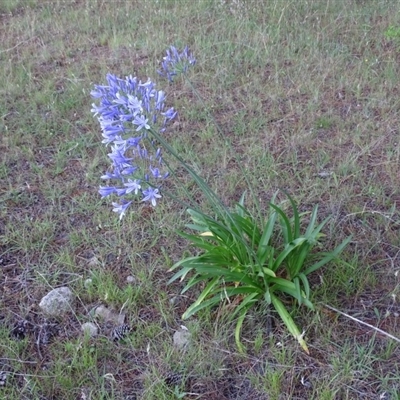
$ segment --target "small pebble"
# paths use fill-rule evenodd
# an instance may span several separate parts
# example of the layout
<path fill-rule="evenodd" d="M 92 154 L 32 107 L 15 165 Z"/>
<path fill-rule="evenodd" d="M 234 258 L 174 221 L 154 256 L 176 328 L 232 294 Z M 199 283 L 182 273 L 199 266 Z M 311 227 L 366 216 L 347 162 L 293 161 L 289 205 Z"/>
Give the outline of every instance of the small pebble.
<path fill-rule="evenodd" d="M 179 297 L 177 296 L 172 297 L 169 301 L 169 303 L 173 306 L 177 305 L 179 301 Z"/>
<path fill-rule="evenodd" d="M 89 288 L 92 284 L 93 282 L 91 278 L 89 278 L 84 281 L 84 286 L 85 288 Z"/>
<path fill-rule="evenodd" d="M 84 334 L 86 334 L 90 336 L 91 337 L 96 337 L 98 334 L 98 328 L 95 324 L 88 322 L 83 324 L 82 324 L 81 328 Z"/>
<path fill-rule="evenodd" d="M 186 348 L 190 342 L 191 336 L 190 332 L 189 332 L 186 327 L 186 330 L 183 329 L 179 331 L 176 331 L 173 336 L 173 341 L 174 345 L 177 349 L 182 350 Z"/>

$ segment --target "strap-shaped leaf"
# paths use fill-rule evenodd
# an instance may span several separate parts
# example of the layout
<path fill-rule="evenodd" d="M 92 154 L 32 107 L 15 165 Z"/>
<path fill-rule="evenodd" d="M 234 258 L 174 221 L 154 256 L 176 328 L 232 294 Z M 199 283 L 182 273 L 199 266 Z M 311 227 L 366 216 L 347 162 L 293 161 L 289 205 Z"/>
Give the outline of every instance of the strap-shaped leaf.
<path fill-rule="evenodd" d="M 194 261 L 198 259 L 198 256 L 194 256 L 192 257 L 188 257 L 179 261 L 172 266 L 168 271 L 169 272 L 171 272 L 177 268 L 185 264 L 189 264 L 192 261 Z"/>
<path fill-rule="evenodd" d="M 315 206 L 311 215 L 310 221 L 308 226 L 306 232 L 305 236 L 307 237 L 310 235 L 314 228 L 317 216 L 318 206 L 319 205 L 315 205 Z"/>
<path fill-rule="evenodd" d="M 289 331 L 296 339 L 300 345 L 304 350 L 308 355 L 309 353 L 308 348 L 303 336 L 292 318 L 281 301 L 273 294 L 271 294 L 272 303 L 284 323 Z"/>
<path fill-rule="evenodd" d="M 266 286 L 266 289 L 264 293 L 264 299 L 268 306 L 269 305 L 270 305 L 272 300 L 271 299 L 271 293 L 268 286 L 267 288 Z"/>
<path fill-rule="evenodd" d="M 215 278 L 211 280 L 201 293 L 197 299 L 189 308 L 185 313 L 184 315 L 185 315 L 190 312 L 188 311 L 192 308 L 194 308 L 200 305 L 208 296 L 211 291 L 212 291 L 216 284 L 218 284 L 219 279 L 220 278 L 216 277 Z M 185 317 L 188 318 L 188 317 L 189 316 Z"/>
<path fill-rule="evenodd" d="M 298 277 L 295 277 L 293 280 L 293 282 L 295 286 L 295 290 L 296 296 L 295 296 L 298 301 L 299 306 L 301 306 L 303 302 L 303 298 L 300 283 L 300 281 Z"/>
<path fill-rule="evenodd" d="M 254 294 L 257 296 L 263 293 L 263 290 L 260 289 L 253 286 L 228 286 L 228 287 L 224 285 L 223 287 L 215 288 L 217 289 L 213 290 L 212 294 L 216 294 L 220 292 L 223 293 L 225 298 L 229 298 L 233 296 L 246 295 L 247 299 L 247 295 L 251 295 Z"/>
<path fill-rule="evenodd" d="M 335 248 L 332 252 L 326 253 L 325 257 L 323 259 L 309 267 L 304 271 L 303 272 L 306 276 L 320 268 L 329 262 L 337 258 L 338 256 L 352 239 L 352 236 L 350 236 L 344 240 L 340 245 Z"/>
<path fill-rule="evenodd" d="M 272 269 L 275 271 L 278 269 L 281 264 L 291 252 L 303 244 L 307 239 L 304 237 L 300 237 L 286 244 L 285 248 L 284 248 L 275 261 Z"/>
<path fill-rule="evenodd" d="M 251 241 L 251 243 L 257 243 L 260 239 L 260 233 L 259 229 L 257 225 L 253 219 L 245 218 L 239 215 L 240 214 L 236 214 L 232 216 L 236 225 L 232 228 L 240 237 L 243 237 L 243 233 L 244 233 L 248 236 Z"/>
<path fill-rule="evenodd" d="M 307 240 L 299 247 L 294 250 L 288 257 L 287 266 L 289 271 L 290 278 L 294 278 L 299 274 L 303 267 L 305 260 L 310 253 L 312 247 Z"/>
<path fill-rule="evenodd" d="M 260 270 L 260 273 L 259 271 L 258 276 L 262 277 L 266 275 L 270 277 L 276 277 L 276 275 L 274 271 L 266 267 L 262 267 Z"/>
<path fill-rule="evenodd" d="M 328 217 L 317 226 L 308 236 L 306 234 L 306 236 L 310 242 L 311 243 L 313 244 L 317 242 L 318 238 L 321 236 L 320 232 L 329 220 L 330 218 Z"/>
<path fill-rule="evenodd" d="M 286 243 L 290 243 L 293 239 L 292 231 L 291 226 L 289 219 L 283 211 L 283 210 L 276 205 L 270 202 L 270 206 L 280 215 L 281 219 L 281 226 L 283 235 L 285 242 Z"/>
<path fill-rule="evenodd" d="M 219 304 L 222 300 L 221 296 L 215 296 L 210 299 L 204 301 L 198 304 L 199 303 L 193 303 L 185 312 L 182 316 L 183 321 L 184 320 L 189 318 L 201 310 L 204 309 L 210 308 Z"/>
<path fill-rule="evenodd" d="M 256 255 L 260 265 L 264 265 L 267 259 L 270 254 L 270 249 L 271 249 L 269 245 L 275 224 L 277 215 L 276 212 L 273 212 L 268 219 L 264 227 L 263 233 L 260 240 L 257 251 Z"/>
<path fill-rule="evenodd" d="M 292 206 L 293 214 L 294 227 L 293 228 L 293 239 L 298 238 L 300 235 L 300 219 L 299 214 L 296 203 L 295 202 L 291 196 L 285 191 L 284 192 L 288 198 Z"/>
<path fill-rule="evenodd" d="M 201 275 L 197 274 L 195 276 L 191 278 L 183 289 L 182 288 L 181 294 L 183 294 L 193 287 L 200 283 L 205 281 L 205 277 Z"/>
<path fill-rule="evenodd" d="M 302 304 L 304 299 L 302 299 L 302 294 L 297 291 L 295 283 L 286 279 L 280 278 L 270 278 L 270 283 L 271 281 L 272 285 L 270 288 L 271 293 L 279 291 L 288 294 L 297 300 L 299 304 Z"/>
<path fill-rule="evenodd" d="M 193 269 L 189 267 L 185 267 L 181 269 L 176 273 L 169 279 L 168 284 L 169 284 L 180 278 L 181 281 L 183 281 L 188 273 Z M 168 271 L 172 271 L 173 267 L 172 268 Z"/>
<path fill-rule="evenodd" d="M 245 297 L 240 304 L 236 307 L 234 311 L 230 316 L 230 320 L 234 319 L 243 309 L 247 309 L 257 302 L 258 302 L 262 294 L 261 293 L 253 292 Z"/>
<path fill-rule="evenodd" d="M 290 290 L 295 290 L 295 284 L 291 281 L 283 278 L 277 277 L 275 278 L 271 278 L 270 281 L 271 283 L 279 285 L 279 287 L 284 288 L 286 288 Z"/>
<path fill-rule="evenodd" d="M 240 340 L 242 326 L 245 318 L 248 311 L 252 305 L 253 304 L 249 304 L 248 306 L 242 309 L 238 319 L 237 322 L 235 330 L 235 341 L 239 352 L 244 353 L 245 351 L 244 347 Z"/>
<path fill-rule="evenodd" d="M 305 274 L 299 272 L 298 277 L 301 281 L 303 285 L 305 295 L 308 300 L 310 296 L 310 288 L 308 280 Z"/>
<path fill-rule="evenodd" d="M 194 270 L 198 273 L 203 274 L 206 279 L 219 276 L 224 278 L 225 282 L 237 282 L 251 286 L 257 288 L 262 289 L 262 285 L 260 285 L 259 279 L 253 279 L 245 273 L 241 272 L 229 271 L 227 270 L 221 273 L 221 271 L 215 271 L 214 269 L 207 267 L 200 266 Z"/>
<path fill-rule="evenodd" d="M 188 240 L 195 246 L 202 249 L 206 250 L 206 251 L 211 249 L 215 247 L 215 242 L 217 242 L 217 240 L 215 237 L 209 238 L 196 235 L 187 234 L 183 233 L 179 233 L 181 237 L 182 237 Z"/>

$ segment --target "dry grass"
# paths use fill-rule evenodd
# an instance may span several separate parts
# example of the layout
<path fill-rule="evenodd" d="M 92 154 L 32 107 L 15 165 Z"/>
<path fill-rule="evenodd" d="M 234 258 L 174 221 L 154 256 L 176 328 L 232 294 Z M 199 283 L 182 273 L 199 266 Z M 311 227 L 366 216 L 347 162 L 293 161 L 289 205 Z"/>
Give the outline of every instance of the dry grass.
<path fill-rule="evenodd" d="M 306 331 L 312 355 L 303 354 L 269 310 L 257 309 L 243 330 L 248 352 L 245 356 L 236 353 L 231 326 L 216 320 L 220 313 L 209 312 L 185 322 L 195 340 L 184 355 L 172 349 L 172 334 L 182 323 L 180 317 L 195 295 L 179 296 L 179 285 L 167 286 L 167 268 L 189 250 L 173 232 L 183 224 L 185 211 L 167 200 L 151 213 L 145 207 L 131 213 L 119 224 L 107 201 L 101 201 L 96 191 L 107 164 L 106 150 L 101 147 L 99 128 L 90 114 L 92 85 L 103 82 L 106 73 L 157 78 L 155 70 L 168 45 L 190 45 L 198 58 L 192 80 L 232 144 L 232 152 L 217 135 L 207 113 L 186 84 L 177 81 L 177 86 L 159 85 L 168 91 L 168 101 L 180 111 L 179 121 L 165 134 L 173 146 L 202 173 L 226 203 L 237 201 L 245 188 L 237 163 L 243 165 L 262 204 L 279 188 L 285 188 L 306 211 L 318 202 L 323 216 L 333 215 L 325 244 L 328 250 L 352 233 L 354 239 L 344 256 L 350 266 L 330 265 L 314 277 L 315 302 L 326 303 L 400 338 L 399 323 L 399 137 L 399 39 L 384 34 L 390 26 L 400 27 L 400 8 L 396 1 L 312 1 L 295 3 L 285 0 L 263 2 L 231 0 L 187 2 L 175 1 L 6 1 L 0 5 L 0 134 L 0 370 L 8 374 L 0 393 L 5 399 L 174 399 L 180 394 L 164 380 L 172 372 L 183 371 L 182 399 L 357 399 L 398 398 L 399 354 L 397 343 L 322 306 L 314 313 L 296 310 L 296 320 Z M 80 324 L 91 319 L 90 310 L 101 303 L 125 312 L 134 332 L 120 344 L 109 341 L 104 325 L 98 338 L 88 340 L 81 335 Z M 73 314 L 58 320 L 46 320 L 37 305 L 50 288 L 68 285 L 79 299 Z M 20 341 L 11 332 L 25 320 L 26 336 Z M 49 343 L 41 343 L 38 337 L 48 330 L 52 332 Z M 89 291 L 83 283 L 89 277 L 96 283 Z M 126 277 L 135 276 L 135 284 L 127 283 Z"/>

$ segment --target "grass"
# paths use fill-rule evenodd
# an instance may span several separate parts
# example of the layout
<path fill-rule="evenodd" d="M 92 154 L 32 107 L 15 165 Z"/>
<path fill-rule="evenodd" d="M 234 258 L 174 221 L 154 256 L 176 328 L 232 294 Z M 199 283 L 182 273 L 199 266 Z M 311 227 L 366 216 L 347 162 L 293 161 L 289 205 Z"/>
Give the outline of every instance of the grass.
<path fill-rule="evenodd" d="M 230 0 L 186 2 L 169 0 L 135 2 L 6 0 L 0 4 L 0 135 L 0 370 L 7 373 L 6 385 L 0 388 L 0 397 L 7 399 L 177 399 L 321 399 L 356 399 L 399 398 L 399 344 L 322 306 L 327 304 L 400 338 L 399 227 L 399 46 L 400 7 L 396 1 L 307 1 L 272 0 L 267 2 Z M 172 335 L 182 325 L 181 316 L 196 294 L 179 295 L 181 286 L 168 284 L 168 268 L 190 250 L 174 232 L 185 223 L 184 210 L 166 198 L 156 210 L 140 207 L 119 223 L 108 202 L 100 200 L 97 189 L 108 162 L 97 123 L 90 114 L 92 85 L 103 82 L 106 73 L 157 78 L 156 67 L 168 45 L 190 45 L 198 60 L 192 79 L 232 146 L 232 151 L 216 133 L 205 109 L 183 81 L 174 86 L 158 81 L 168 91 L 168 102 L 179 110 L 179 121 L 165 134 L 171 144 L 200 172 L 228 205 L 237 201 L 245 188 L 238 165 L 239 161 L 248 173 L 256 194 L 263 205 L 280 186 L 296 199 L 302 211 L 309 211 L 318 202 L 321 218 L 333 215 L 324 245 L 328 250 L 352 233 L 354 238 L 343 256 L 350 266 L 329 265 L 313 277 L 317 313 L 293 309 L 296 322 L 305 329 L 311 354 L 305 355 L 269 310 L 257 309 L 242 328 L 247 354 L 236 354 L 232 325 L 224 324 L 224 309 L 204 312 L 184 323 L 194 337 L 188 351 L 181 353 L 172 347 Z M 99 322 L 100 335 L 92 339 L 82 336 L 80 324 L 93 320 L 91 312 L 99 303 L 125 313 L 127 322 L 135 328 L 127 338 L 114 344 L 106 327 Z M 46 320 L 37 305 L 50 289 L 64 285 L 70 287 L 78 299 L 73 313 L 55 320 Z M 27 321 L 27 332 L 23 340 L 9 334 L 20 321 Z M 38 334 L 53 326 L 57 328 L 48 344 L 38 343 Z M 178 371 L 184 377 L 176 389 L 165 378 Z"/>

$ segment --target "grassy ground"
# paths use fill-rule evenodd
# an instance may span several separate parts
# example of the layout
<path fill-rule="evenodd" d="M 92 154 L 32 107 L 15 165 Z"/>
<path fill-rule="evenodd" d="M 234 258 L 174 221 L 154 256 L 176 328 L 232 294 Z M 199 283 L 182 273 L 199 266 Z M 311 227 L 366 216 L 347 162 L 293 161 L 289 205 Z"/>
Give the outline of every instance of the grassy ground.
<path fill-rule="evenodd" d="M 398 343 L 321 305 L 325 303 L 400 338 L 400 332 L 399 141 L 400 6 L 397 1 L 373 0 L 357 1 L 225 0 L 67 1 L 3 0 L 0 4 L 0 290 L 0 370 L 7 375 L 0 397 L 6 399 L 355 399 L 400 399 L 400 352 Z M 169 104 L 179 109 L 179 121 L 165 134 L 182 156 L 194 165 L 227 203 L 236 202 L 246 187 L 232 152 L 238 154 L 262 203 L 266 203 L 277 188 L 285 188 L 306 211 L 319 203 L 322 217 L 333 215 L 324 244 L 328 250 L 353 233 L 353 240 L 342 257 L 352 266 L 329 265 L 313 278 L 315 314 L 302 309 L 294 312 L 297 323 L 305 329 L 311 354 L 305 355 L 269 309 L 254 310 L 242 329 L 246 355 L 236 353 L 232 325 L 220 323 L 217 312 L 204 313 L 184 322 L 179 319 L 197 293 L 179 296 L 180 285 L 168 286 L 168 267 L 189 249 L 173 232 L 185 222 L 183 210 L 167 199 L 151 212 L 145 206 L 131 211 L 120 224 L 108 201 L 100 199 L 97 190 L 108 164 L 98 125 L 90 113 L 92 84 L 103 82 L 106 73 L 156 78 L 157 65 L 169 45 L 190 45 L 198 60 L 192 78 L 234 148 L 230 150 L 220 141 L 201 104 L 182 81 L 167 88 Z M 126 314 L 126 321 L 136 329 L 123 341 L 113 343 L 104 325 L 98 338 L 90 339 L 81 336 L 81 323 L 91 321 L 91 311 L 100 303 Z M 57 320 L 46 320 L 38 307 L 41 298 L 54 287 L 69 286 L 78 299 L 74 313 Z M 192 335 L 192 344 L 185 353 L 173 350 L 172 336 L 183 322 Z M 20 341 L 13 332 L 25 321 L 26 333 Z M 181 372 L 181 384 L 175 387 L 166 378 Z M 39 334 L 52 328 L 49 343 L 42 343 Z M 84 286 L 89 277 L 93 284 Z"/>

